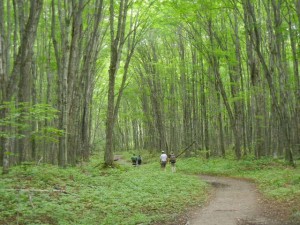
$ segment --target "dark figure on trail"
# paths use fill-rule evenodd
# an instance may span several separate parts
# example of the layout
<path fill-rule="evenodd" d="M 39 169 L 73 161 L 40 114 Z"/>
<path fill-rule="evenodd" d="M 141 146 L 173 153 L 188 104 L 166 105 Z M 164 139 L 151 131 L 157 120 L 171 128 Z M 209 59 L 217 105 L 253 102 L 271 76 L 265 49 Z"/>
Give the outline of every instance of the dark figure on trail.
<path fill-rule="evenodd" d="M 162 152 L 162 153 L 160 157 L 161 168 L 165 171 L 166 171 L 166 166 L 168 157 L 166 153 L 163 151 Z"/>
<path fill-rule="evenodd" d="M 137 160 L 137 164 L 140 166 L 142 163 L 142 159 L 141 155 L 138 155 Z"/>
<path fill-rule="evenodd" d="M 136 166 L 137 164 L 138 157 L 134 154 L 133 154 L 132 158 L 131 156 L 132 165 Z"/>
<path fill-rule="evenodd" d="M 170 154 L 169 161 L 171 165 L 171 170 L 173 173 L 176 172 L 176 164 L 175 166 L 176 162 L 176 157 L 174 153 L 173 152 Z"/>

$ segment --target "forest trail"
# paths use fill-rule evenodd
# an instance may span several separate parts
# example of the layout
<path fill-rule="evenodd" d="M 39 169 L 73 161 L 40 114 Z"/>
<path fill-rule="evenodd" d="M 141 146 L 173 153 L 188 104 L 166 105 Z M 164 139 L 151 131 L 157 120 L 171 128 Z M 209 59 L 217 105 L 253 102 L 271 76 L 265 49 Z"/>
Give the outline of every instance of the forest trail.
<path fill-rule="evenodd" d="M 132 165 L 129 161 L 125 160 L 122 155 L 114 155 L 114 160 L 115 162 L 116 160 L 117 164 L 124 165 Z"/>
<path fill-rule="evenodd" d="M 230 178 L 207 176 L 201 176 L 202 179 L 214 187 L 214 192 L 208 205 L 199 210 L 192 212 L 186 225 L 258 225 L 284 225 L 290 224 L 278 221 L 274 218 L 267 218 L 265 213 L 268 209 L 264 208 L 260 196 L 253 183 L 241 180 Z"/>
<path fill-rule="evenodd" d="M 261 195 L 258 191 L 254 183 L 244 180 L 232 178 L 204 175 L 200 175 L 200 178 L 211 185 L 212 185 L 213 189 L 210 199 L 207 204 L 199 209 L 194 209 L 188 213 L 177 219 L 177 224 L 169 223 L 172 225 L 177 225 L 181 224 L 188 225 L 300 225 L 298 220 L 298 222 L 279 220 L 282 216 L 278 215 L 278 212 L 274 211 L 274 207 L 270 208 L 270 205 L 266 204 Z M 131 165 L 131 163 L 127 161 L 120 154 L 115 156 L 119 164 L 127 165 Z"/>

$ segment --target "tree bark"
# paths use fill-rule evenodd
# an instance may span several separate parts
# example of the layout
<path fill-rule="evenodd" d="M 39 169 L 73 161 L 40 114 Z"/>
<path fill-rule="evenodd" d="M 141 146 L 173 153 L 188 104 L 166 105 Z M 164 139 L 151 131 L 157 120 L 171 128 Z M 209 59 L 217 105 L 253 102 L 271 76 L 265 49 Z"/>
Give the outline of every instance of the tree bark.
<path fill-rule="evenodd" d="M 277 97 L 277 93 L 275 89 L 274 84 L 273 77 L 268 67 L 260 48 L 260 42 L 259 31 L 255 14 L 252 3 L 248 0 L 244 3 L 246 5 L 244 9 L 249 10 L 249 14 L 251 17 L 251 22 L 253 23 L 254 35 L 255 36 L 249 36 L 251 41 L 254 46 L 256 52 L 262 65 L 263 71 L 268 84 L 272 100 L 272 103 L 278 117 L 284 136 L 283 136 L 285 140 L 284 140 L 287 145 L 286 148 L 286 153 L 287 161 L 292 165 L 294 165 L 294 163 L 292 151 L 290 144 L 290 133 L 289 121 L 287 113 L 283 108 L 284 107 L 280 107 L 279 102 Z"/>
<path fill-rule="evenodd" d="M 223 82 L 220 75 L 218 59 L 214 55 L 210 55 L 210 62 L 213 68 L 214 73 L 216 81 L 226 109 L 228 114 L 231 127 L 233 132 L 235 145 L 234 147 L 235 155 L 238 160 L 241 158 L 241 148 L 239 132 L 237 128 L 237 122 L 228 100 L 227 94 L 225 90 Z M 214 50 L 214 40 L 213 42 L 214 35 L 212 31 L 212 21 L 209 21 L 208 26 L 208 31 L 212 50 Z"/>
<path fill-rule="evenodd" d="M 96 14 L 94 17 L 94 24 L 91 37 L 87 44 L 87 49 L 84 58 L 83 68 L 81 74 L 81 79 L 83 96 L 83 105 L 81 123 L 81 142 L 82 156 L 84 160 L 88 160 L 90 155 L 91 149 L 90 150 L 91 140 L 92 104 L 93 95 L 95 76 L 95 66 L 97 58 L 99 53 L 102 40 L 100 35 L 105 35 L 100 32 L 100 26 L 103 20 L 103 9 L 104 7 L 103 0 L 97 0 L 95 3 L 96 9 L 97 7 Z"/>
<path fill-rule="evenodd" d="M 69 23 L 70 19 L 67 12 L 66 13 L 65 18 L 63 18 L 62 10 L 63 10 L 62 6 L 60 5 L 60 1 L 58 1 L 58 19 L 60 27 L 61 33 L 61 44 L 63 55 L 61 55 L 58 42 L 55 34 L 56 26 L 56 17 L 55 0 L 52 0 L 52 15 L 51 32 L 51 36 L 55 54 L 55 57 L 58 69 L 58 98 L 59 96 L 58 105 L 59 111 L 60 111 L 58 128 L 63 131 L 64 135 L 59 138 L 58 161 L 59 166 L 66 167 L 67 161 L 67 144 L 68 132 L 67 127 L 68 115 L 67 108 L 68 110 L 67 103 L 67 99 L 68 87 L 67 74 L 69 55 L 70 52 L 69 47 Z"/>
<path fill-rule="evenodd" d="M 43 4 L 43 0 L 30 0 L 30 7 L 29 16 L 24 29 L 24 32 L 21 32 L 21 40 L 17 55 L 15 59 L 12 71 L 10 77 L 4 75 L 6 68 L 4 67 L 5 57 L 1 57 L 0 68 L 2 65 L 2 69 L 0 71 L 1 80 L 3 81 L 2 98 L 2 102 L 11 102 L 16 91 L 18 86 L 23 80 L 27 76 L 31 77 L 31 69 L 30 71 L 32 57 L 33 47 L 36 37 L 37 29 Z M 4 147 L 2 152 L 3 156 L 3 173 L 7 173 L 9 168 L 9 141 L 4 137 L 3 144 Z M 1 46 L 2 50 L 4 46 L 4 40 L 2 40 L 4 36 L 1 36 L 0 42 Z M 8 112 L 4 110 L 2 114 L 3 118 L 5 117 Z M 21 157 L 24 150 L 25 149 L 20 149 Z M 1 30 L 4 31 L 2 27 L 0 31 L 2 34 Z M 23 156 L 21 159 L 21 162 L 23 160 Z M 3 4 L 0 8 L 3 8 Z M 8 46 L 5 47 L 8 49 Z"/>
<path fill-rule="evenodd" d="M 119 67 L 120 62 L 124 43 L 125 39 L 125 32 L 127 16 L 128 4 L 128 0 L 121 0 L 119 7 L 119 14 L 117 18 L 118 19 L 117 24 L 117 32 L 115 35 L 115 14 L 114 1 L 110 0 L 110 35 L 111 41 L 110 48 L 111 54 L 110 58 L 109 75 L 108 100 L 107 112 L 106 119 L 106 140 L 105 153 L 104 157 L 105 165 L 108 167 L 113 165 L 113 130 L 115 122 L 115 81 Z"/>
<path fill-rule="evenodd" d="M 293 68 L 295 83 L 294 85 L 295 107 L 294 115 L 292 121 L 295 121 L 294 126 L 293 126 L 295 131 L 294 136 L 294 145 L 297 146 L 298 144 L 298 151 L 300 154 L 300 85 L 299 64 L 298 53 L 299 51 L 300 47 L 299 43 L 297 46 L 297 32 L 295 28 L 293 26 L 291 7 L 290 8 L 288 1 L 287 3 L 289 11 L 287 22 L 288 22 L 289 31 L 290 43 L 292 53 L 293 63 Z M 297 1 L 295 1 L 296 7 L 297 7 L 298 19 L 298 24 L 300 28 L 300 0 Z"/>
<path fill-rule="evenodd" d="M 81 93 L 75 91 L 78 90 L 80 85 L 79 74 L 81 54 L 82 42 L 82 12 L 84 9 L 84 0 L 80 0 L 77 2 L 73 0 L 71 5 L 72 9 L 72 14 L 71 21 L 72 19 L 71 32 L 70 51 L 68 63 L 67 74 L 67 129 L 68 133 L 67 140 L 67 161 L 70 165 L 75 166 L 80 150 L 80 126 L 79 128 L 81 98 L 80 97 Z"/>

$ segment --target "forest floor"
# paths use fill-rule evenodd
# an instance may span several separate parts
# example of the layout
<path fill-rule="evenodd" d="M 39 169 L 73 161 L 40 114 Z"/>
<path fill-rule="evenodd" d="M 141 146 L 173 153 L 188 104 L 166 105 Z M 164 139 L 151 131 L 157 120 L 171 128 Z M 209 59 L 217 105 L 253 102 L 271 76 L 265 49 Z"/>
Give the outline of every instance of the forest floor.
<path fill-rule="evenodd" d="M 244 180 L 229 178 L 210 176 L 201 176 L 202 179 L 214 187 L 210 197 L 210 200 L 205 207 L 199 209 L 194 209 L 186 216 L 187 220 L 186 225 L 265 225 L 299 225 L 299 221 L 288 221 L 285 210 L 285 206 L 279 204 L 275 204 L 265 200 L 256 188 L 254 184 L 248 181 Z"/>
<path fill-rule="evenodd" d="M 175 222 L 163 223 L 165 225 L 300 225 L 300 221 L 293 221 L 289 219 L 291 206 L 281 203 L 268 200 L 260 193 L 253 182 L 245 179 L 203 175 L 198 177 L 212 186 L 208 202 L 203 206 L 195 207 L 191 209 L 187 209 L 187 212 L 178 217 Z M 130 164 L 129 162 L 124 160 L 121 155 L 116 156 L 120 164 Z M 153 225 L 163 225 L 160 223 L 156 223 Z"/>

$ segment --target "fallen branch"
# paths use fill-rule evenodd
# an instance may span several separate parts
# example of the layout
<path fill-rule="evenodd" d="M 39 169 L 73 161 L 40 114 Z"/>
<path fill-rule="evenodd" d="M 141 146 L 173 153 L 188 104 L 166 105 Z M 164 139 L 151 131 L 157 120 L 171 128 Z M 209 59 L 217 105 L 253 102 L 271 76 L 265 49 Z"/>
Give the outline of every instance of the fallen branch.
<path fill-rule="evenodd" d="M 40 164 L 43 159 L 43 157 L 41 157 L 37 164 L 37 165 L 41 165 Z"/>
<path fill-rule="evenodd" d="M 190 148 L 195 142 L 194 140 L 190 145 L 185 148 L 181 153 L 176 156 L 177 159 L 179 156 L 180 156 Z"/>
<path fill-rule="evenodd" d="M 29 194 L 28 197 L 29 195 L 29 200 L 32 207 L 33 208 L 35 208 L 32 200 L 32 196 L 30 192 Z"/>

